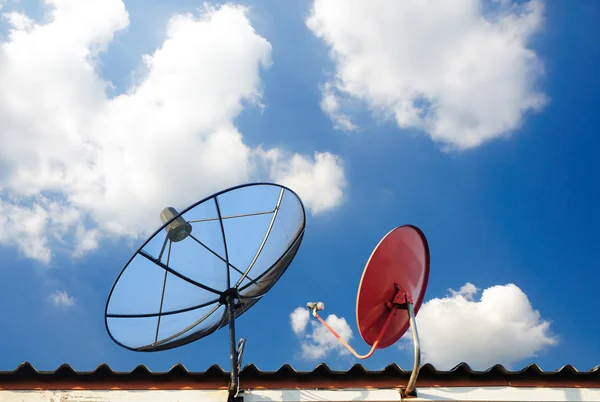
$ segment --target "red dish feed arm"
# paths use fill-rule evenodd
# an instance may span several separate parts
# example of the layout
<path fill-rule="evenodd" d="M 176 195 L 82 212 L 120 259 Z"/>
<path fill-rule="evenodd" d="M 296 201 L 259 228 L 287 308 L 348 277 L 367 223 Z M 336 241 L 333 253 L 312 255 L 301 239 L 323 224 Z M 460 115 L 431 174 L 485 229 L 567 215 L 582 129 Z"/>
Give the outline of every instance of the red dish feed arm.
<path fill-rule="evenodd" d="M 356 357 L 360 359 L 364 359 L 368 358 L 373 354 L 377 347 L 383 335 L 386 331 L 391 321 L 391 319 L 395 314 L 397 307 L 393 306 L 389 313 L 387 318 L 376 339 L 372 346 L 370 351 L 364 355 L 360 355 L 330 326 L 319 316 L 316 310 L 313 310 L 313 314 L 344 346 Z"/>

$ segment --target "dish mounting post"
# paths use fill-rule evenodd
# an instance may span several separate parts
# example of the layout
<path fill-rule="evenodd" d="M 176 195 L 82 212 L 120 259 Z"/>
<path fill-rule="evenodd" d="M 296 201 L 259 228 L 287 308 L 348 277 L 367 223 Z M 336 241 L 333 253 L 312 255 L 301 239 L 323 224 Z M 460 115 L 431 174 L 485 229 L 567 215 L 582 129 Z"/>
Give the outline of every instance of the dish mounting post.
<path fill-rule="evenodd" d="M 402 393 L 403 398 L 416 396 L 415 388 L 416 382 L 420 369 L 420 362 L 421 358 L 420 345 L 417 328 L 412 296 L 406 292 L 399 284 L 394 284 L 397 291 L 392 301 L 386 304 L 388 308 L 395 308 L 406 309 L 409 316 L 409 323 L 413 340 L 414 354 L 414 363 L 412 372 L 406 387 Z"/>
<path fill-rule="evenodd" d="M 241 366 L 242 355 L 245 343 L 245 338 L 241 338 L 236 347 L 235 320 L 235 310 L 240 300 L 239 294 L 237 288 L 231 288 L 223 293 L 222 298 L 224 303 L 227 307 L 230 349 L 230 383 L 228 389 L 229 394 L 228 401 L 230 402 L 239 400 L 238 396 L 240 384 L 239 383 L 239 374 Z"/>

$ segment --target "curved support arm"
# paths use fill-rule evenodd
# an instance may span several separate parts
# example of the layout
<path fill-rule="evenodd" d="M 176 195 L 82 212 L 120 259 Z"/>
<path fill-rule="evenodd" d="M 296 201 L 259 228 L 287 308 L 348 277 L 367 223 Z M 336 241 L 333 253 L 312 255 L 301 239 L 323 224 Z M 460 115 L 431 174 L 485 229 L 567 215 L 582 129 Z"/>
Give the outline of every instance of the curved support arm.
<path fill-rule="evenodd" d="M 420 349 L 420 343 L 417 330 L 416 322 L 413 305 L 412 303 L 407 303 L 407 308 L 409 315 L 409 320 L 412 334 L 414 349 L 414 363 L 413 370 L 409 379 L 407 386 L 405 390 L 405 394 L 409 395 L 413 393 L 415 389 L 416 381 L 419 373 L 421 356 Z"/>
<path fill-rule="evenodd" d="M 309 308 L 311 308 L 313 316 L 317 318 L 354 356 L 360 359 L 365 359 L 369 357 L 373 354 L 377 347 L 383 335 L 386 331 L 397 309 L 397 307 L 393 306 L 390 311 L 387 318 L 370 350 L 367 354 L 363 355 L 358 354 L 342 337 L 317 314 L 317 309 L 322 309 L 322 303 L 319 304 L 321 308 L 317 308 L 317 302 L 311 307 L 309 303 Z"/>

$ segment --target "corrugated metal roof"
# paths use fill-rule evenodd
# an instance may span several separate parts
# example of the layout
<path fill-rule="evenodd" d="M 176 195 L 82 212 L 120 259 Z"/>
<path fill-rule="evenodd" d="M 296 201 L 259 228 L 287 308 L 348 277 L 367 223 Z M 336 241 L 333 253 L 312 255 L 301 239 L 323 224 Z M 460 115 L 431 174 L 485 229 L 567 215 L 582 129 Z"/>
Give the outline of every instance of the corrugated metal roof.
<path fill-rule="evenodd" d="M 106 364 L 102 364 L 92 371 L 77 371 L 65 363 L 53 371 L 38 371 L 28 362 L 19 365 L 14 371 L 0 371 L 0 388 L 9 389 L 24 389 L 32 387 L 52 389 L 59 387 L 79 387 L 93 389 L 106 388 L 107 384 L 119 388 L 144 388 L 150 385 L 163 389 L 190 388 L 197 389 L 226 387 L 229 380 L 228 372 L 217 365 L 213 365 L 203 372 L 190 372 L 182 364 L 177 364 L 167 371 L 152 371 L 142 364 L 128 372 L 115 372 Z M 543 371 L 539 366 L 532 364 L 518 371 L 509 371 L 501 365 L 496 365 L 485 371 L 473 371 L 467 364 L 462 363 L 447 371 L 437 370 L 432 364 L 425 364 L 420 371 L 417 386 L 550 386 L 600 388 L 600 365 L 589 371 L 581 372 L 571 365 L 567 365 L 556 371 Z M 370 371 L 358 364 L 345 371 L 333 370 L 325 363 L 317 365 L 312 371 L 296 371 L 290 364 L 285 364 L 275 371 L 262 371 L 252 363 L 245 366 L 240 374 L 241 388 L 280 388 L 284 385 L 289 387 L 342 388 L 352 386 L 379 388 L 391 388 L 405 385 L 411 373 L 392 363 L 382 370 Z"/>

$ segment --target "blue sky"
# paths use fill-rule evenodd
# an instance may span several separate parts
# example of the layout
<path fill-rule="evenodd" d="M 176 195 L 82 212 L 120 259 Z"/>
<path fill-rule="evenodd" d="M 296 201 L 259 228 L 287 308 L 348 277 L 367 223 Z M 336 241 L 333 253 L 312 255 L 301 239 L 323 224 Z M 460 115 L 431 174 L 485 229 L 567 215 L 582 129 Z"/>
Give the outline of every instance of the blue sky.
<path fill-rule="evenodd" d="M 228 186 L 261 179 L 281 182 L 298 191 L 307 206 L 306 236 L 295 260 L 274 289 L 236 323 L 238 336 L 248 337 L 243 361 L 271 371 L 288 362 L 298 369 L 310 369 L 322 360 L 341 370 L 357 362 L 343 353 L 311 323 L 295 334 L 289 315 L 308 301 L 325 301 L 324 317 L 335 313 L 340 331 L 353 334 L 351 343 L 359 352 L 367 351 L 357 332 L 353 307 L 363 266 L 380 238 L 395 226 L 411 222 L 426 232 L 431 252 L 431 274 L 420 321 L 427 359 L 444 368 L 466 361 L 485 368 L 499 361 L 516 370 L 534 361 L 548 371 L 569 363 L 584 371 L 599 364 L 596 282 L 599 194 L 595 187 L 600 175 L 595 159 L 600 125 L 594 113 L 599 104 L 598 2 L 521 2 L 518 10 L 472 0 L 463 2 L 452 17 L 436 6 L 415 11 L 379 1 L 366 11 L 360 2 L 349 2 L 344 15 L 323 7 L 321 2 L 242 2 L 251 7 L 245 14 L 236 8 L 204 10 L 198 1 L 125 1 L 128 19 L 120 1 L 96 0 L 54 19 L 54 28 L 41 32 L 39 27 L 53 22 L 37 0 L 3 3 L 2 13 L 24 12 L 32 21 L 13 15 L 0 21 L 0 201 L 0 288 L 3 329 L 0 336 L 0 369 L 9 371 L 25 360 L 46 371 L 66 362 L 83 371 L 105 362 L 118 370 L 129 370 L 141 363 L 160 371 L 180 362 L 191 370 L 203 370 L 214 364 L 229 367 L 226 330 L 176 350 L 150 354 L 129 352 L 112 343 L 104 327 L 104 306 L 112 283 L 130 255 L 158 223 L 158 214 L 167 201 L 181 208 Z M 395 344 L 361 363 L 373 370 L 394 362 L 408 369 L 412 363 L 411 352 Z M 170 17 L 189 12 L 193 16 L 180 19 L 167 52 L 153 54 L 164 43 Z M 80 50 L 107 46 L 91 63 L 97 71 L 91 74 Z M 339 109 L 321 106 L 329 82 Z M 346 116 L 358 129 L 333 129 Z M 143 54 L 154 55 L 150 74 L 141 63 Z M 102 93 L 99 77 L 113 84 Z M 424 107 L 425 117 L 405 106 Z M 197 16 L 211 16 L 203 26 Z"/>

